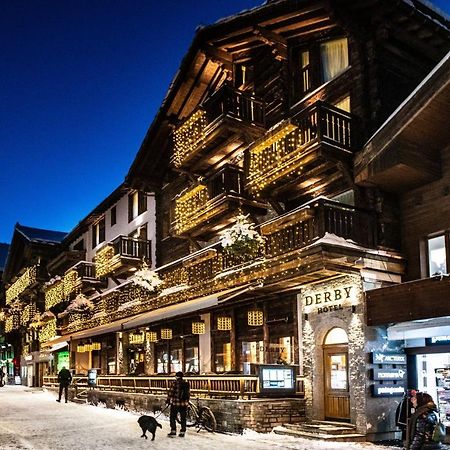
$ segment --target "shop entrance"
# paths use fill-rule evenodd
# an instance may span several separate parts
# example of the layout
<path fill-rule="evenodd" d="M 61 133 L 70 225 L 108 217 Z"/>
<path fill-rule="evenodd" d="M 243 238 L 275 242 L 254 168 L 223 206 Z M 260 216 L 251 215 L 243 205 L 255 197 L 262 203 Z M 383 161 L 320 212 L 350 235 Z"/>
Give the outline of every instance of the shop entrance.
<path fill-rule="evenodd" d="M 324 369 L 324 411 L 325 419 L 330 420 L 350 421 L 350 402 L 348 372 L 348 337 L 345 331 L 340 328 L 333 328 L 327 334 L 325 338 L 323 347 Z"/>

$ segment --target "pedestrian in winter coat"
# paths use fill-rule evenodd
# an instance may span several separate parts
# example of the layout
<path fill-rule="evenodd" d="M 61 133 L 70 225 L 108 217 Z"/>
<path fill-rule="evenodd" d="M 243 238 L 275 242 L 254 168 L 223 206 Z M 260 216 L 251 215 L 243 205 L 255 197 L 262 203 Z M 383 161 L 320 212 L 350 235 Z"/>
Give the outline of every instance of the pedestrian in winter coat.
<path fill-rule="evenodd" d="M 441 444 L 432 440 L 433 431 L 438 421 L 437 408 L 431 396 L 426 393 L 418 392 L 415 397 L 411 397 L 411 402 L 415 410 L 409 421 L 408 430 L 408 440 L 406 443 L 406 449 L 411 450 L 436 450 L 442 448 Z"/>
<path fill-rule="evenodd" d="M 64 367 L 63 366 L 58 375 L 59 389 L 59 395 L 57 400 L 55 401 L 59 402 L 61 401 L 62 393 L 64 389 L 65 402 L 67 403 L 68 401 L 68 386 L 70 385 L 72 378 L 72 376 L 69 370 Z"/>
<path fill-rule="evenodd" d="M 186 420 L 187 412 L 190 396 L 190 389 L 189 382 L 184 380 L 182 372 L 176 372 L 176 380 L 172 382 L 168 392 L 166 403 L 171 406 L 170 413 L 170 424 L 171 430 L 168 436 L 172 437 L 176 436 L 176 419 L 178 412 L 180 415 L 181 425 L 179 437 L 184 437 L 186 430 Z"/>

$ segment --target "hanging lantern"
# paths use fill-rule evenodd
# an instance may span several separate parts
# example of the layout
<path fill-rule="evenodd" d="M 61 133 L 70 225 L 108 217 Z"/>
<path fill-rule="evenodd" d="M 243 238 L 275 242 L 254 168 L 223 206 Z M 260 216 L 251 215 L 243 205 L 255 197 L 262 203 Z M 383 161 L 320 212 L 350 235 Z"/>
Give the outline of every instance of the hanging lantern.
<path fill-rule="evenodd" d="M 96 350 L 101 350 L 101 343 L 99 342 L 95 342 L 91 344 L 91 351 Z"/>
<path fill-rule="evenodd" d="M 86 351 L 85 347 L 87 347 L 83 344 L 78 344 L 77 347 L 77 351 L 78 353 L 82 353 Z"/>
<path fill-rule="evenodd" d="M 263 311 L 255 308 L 256 309 L 249 310 L 248 313 L 248 325 L 253 326 L 262 326 L 264 322 L 264 320 Z"/>
<path fill-rule="evenodd" d="M 218 316 L 217 319 L 217 330 L 222 331 L 230 331 L 232 328 L 232 322 L 231 317 L 227 316 Z"/>
<path fill-rule="evenodd" d="M 161 331 L 161 339 L 170 340 L 172 339 L 172 329 L 168 328 L 162 328 Z"/>
<path fill-rule="evenodd" d="M 204 334 L 205 334 L 206 330 L 206 326 L 204 321 L 203 320 L 199 320 L 199 321 L 192 322 L 192 333 L 197 335 Z"/>
<path fill-rule="evenodd" d="M 151 342 L 153 343 L 158 341 L 157 334 L 157 332 L 153 331 L 148 331 L 146 334 L 146 338 L 147 342 Z"/>

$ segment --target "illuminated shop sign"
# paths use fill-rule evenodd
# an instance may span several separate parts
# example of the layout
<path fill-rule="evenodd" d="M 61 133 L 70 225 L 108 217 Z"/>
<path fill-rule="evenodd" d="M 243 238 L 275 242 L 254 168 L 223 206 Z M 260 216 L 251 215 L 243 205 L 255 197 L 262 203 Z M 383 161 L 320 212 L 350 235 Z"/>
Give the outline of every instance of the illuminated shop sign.
<path fill-rule="evenodd" d="M 443 336 L 435 336 L 430 338 L 426 338 L 426 344 L 427 346 L 434 345 L 450 345 L 450 335 L 445 335 Z"/>
<path fill-rule="evenodd" d="M 358 304 L 360 296 L 360 288 L 356 283 L 354 279 L 344 278 L 328 283 L 324 283 L 306 288 L 302 291 L 303 312 L 307 314 L 315 312 L 319 314 L 342 310 L 346 307 Z"/>
<path fill-rule="evenodd" d="M 404 368 L 388 369 L 382 369 L 374 368 L 373 371 L 373 380 L 378 381 L 400 381 L 406 379 L 406 371 Z"/>
<path fill-rule="evenodd" d="M 405 386 L 402 384 L 395 384 L 390 385 L 384 384 L 373 384 L 372 387 L 372 397 L 394 397 L 403 396 L 405 393 Z"/>
<path fill-rule="evenodd" d="M 395 353 L 372 352 L 372 363 L 375 364 L 405 364 L 407 363 L 406 358 L 406 354 L 396 353 Z"/>

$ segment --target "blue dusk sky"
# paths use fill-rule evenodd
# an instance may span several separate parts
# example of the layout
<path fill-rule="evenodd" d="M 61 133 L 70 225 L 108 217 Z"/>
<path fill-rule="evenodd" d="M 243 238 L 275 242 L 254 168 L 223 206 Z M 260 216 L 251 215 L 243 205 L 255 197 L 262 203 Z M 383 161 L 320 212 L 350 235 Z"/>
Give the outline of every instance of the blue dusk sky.
<path fill-rule="evenodd" d="M 263 0 L 0 0 L 0 188 L 0 242 L 10 243 L 15 222 L 34 227 L 68 232 L 122 182 L 161 103 L 176 71 L 193 38 L 197 26 L 210 24 L 221 18 L 261 4 Z M 450 15 L 450 0 L 433 0 L 434 4 Z"/>

